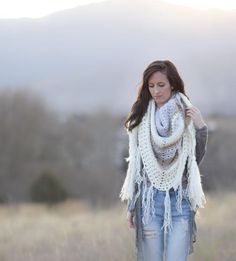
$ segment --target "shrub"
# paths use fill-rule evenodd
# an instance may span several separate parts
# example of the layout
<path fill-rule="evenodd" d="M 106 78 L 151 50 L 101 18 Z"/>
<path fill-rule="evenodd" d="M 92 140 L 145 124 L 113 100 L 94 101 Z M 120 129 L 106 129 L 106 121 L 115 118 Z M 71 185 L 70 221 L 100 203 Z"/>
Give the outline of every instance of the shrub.
<path fill-rule="evenodd" d="M 39 177 L 32 185 L 30 195 L 31 193 L 31 197 L 32 201 L 36 202 L 40 202 L 55 203 L 60 202 L 68 198 L 68 194 L 61 184 L 56 178 L 56 177 L 52 175 L 49 171 L 44 171 Z"/>

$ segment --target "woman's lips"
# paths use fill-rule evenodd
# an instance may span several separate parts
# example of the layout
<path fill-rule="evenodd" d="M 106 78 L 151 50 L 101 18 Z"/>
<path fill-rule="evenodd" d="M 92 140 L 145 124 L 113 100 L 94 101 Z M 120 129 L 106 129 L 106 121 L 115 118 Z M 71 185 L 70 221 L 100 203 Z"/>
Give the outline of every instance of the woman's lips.
<path fill-rule="evenodd" d="M 155 96 L 155 98 L 160 98 L 162 96 Z"/>

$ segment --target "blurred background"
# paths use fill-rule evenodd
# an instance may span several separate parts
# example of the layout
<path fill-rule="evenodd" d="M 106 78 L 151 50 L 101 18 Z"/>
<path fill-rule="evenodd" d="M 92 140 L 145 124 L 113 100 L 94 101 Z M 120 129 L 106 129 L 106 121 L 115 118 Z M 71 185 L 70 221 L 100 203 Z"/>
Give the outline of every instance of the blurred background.
<path fill-rule="evenodd" d="M 134 247 L 134 233 L 126 224 L 126 205 L 120 202 L 119 195 L 127 167 L 125 159 L 128 155 L 128 139 L 123 123 L 136 97 L 144 69 L 154 60 L 169 59 L 175 64 L 185 84 L 186 92 L 195 106 L 199 108 L 209 129 L 207 152 L 200 167 L 203 185 L 209 201 L 198 220 L 199 232 L 192 260 L 236 260 L 236 251 L 233 245 L 236 237 L 236 224 L 234 219 L 236 194 L 236 108 L 235 104 L 236 32 L 236 1 L 197 1 L 137 0 L 75 1 L 11 1 L 0 1 L 0 169 L 0 221 L 3 228 L 0 233 L 0 261 L 43 260 L 135 260 Z"/>

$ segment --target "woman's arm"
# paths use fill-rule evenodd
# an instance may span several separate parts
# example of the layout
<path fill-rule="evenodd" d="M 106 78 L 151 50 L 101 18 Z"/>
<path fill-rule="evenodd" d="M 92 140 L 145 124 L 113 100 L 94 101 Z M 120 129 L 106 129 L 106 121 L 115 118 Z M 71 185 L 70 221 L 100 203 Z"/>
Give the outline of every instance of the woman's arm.
<path fill-rule="evenodd" d="M 134 199 L 135 197 L 133 196 L 132 200 L 129 199 L 127 203 L 127 221 L 130 228 L 135 228 L 136 224 L 135 223 L 135 204 Z"/>
<path fill-rule="evenodd" d="M 135 184 L 135 189 L 134 194 L 131 200 L 130 198 L 127 202 L 127 211 L 131 212 L 132 213 L 136 212 L 135 211 L 135 196 L 137 192 L 138 188 L 137 189 L 137 184 Z"/>
<path fill-rule="evenodd" d="M 187 107 L 186 110 L 186 114 L 187 116 L 192 118 L 196 131 L 196 160 L 198 164 L 200 164 L 206 152 L 207 147 L 208 135 L 208 128 L 204 120 L 200 111 L 197 107 L 193 106 L 191 107 Z"/>
<path fill-rule="evenodd" d="M 141 195 L 139 194 L 138 198 L 137 195 L 137 194 L 139 187 L 136 182 L 135 187 L 135 189 L 133 197 L 127 201 L 127 220 L 130 228 L 135 228 L 136 226 L 135 215 L 136 217 L 136 203 L 138 199 Z"/>
<path fill-rule="evenodd" d="M 208 132 L 208 128 L 206 124 L 204 126 L 200 128 L 196 128 L 196 159 L 198 166 L 202 161 L 204 156 L 207 150 Z"/>

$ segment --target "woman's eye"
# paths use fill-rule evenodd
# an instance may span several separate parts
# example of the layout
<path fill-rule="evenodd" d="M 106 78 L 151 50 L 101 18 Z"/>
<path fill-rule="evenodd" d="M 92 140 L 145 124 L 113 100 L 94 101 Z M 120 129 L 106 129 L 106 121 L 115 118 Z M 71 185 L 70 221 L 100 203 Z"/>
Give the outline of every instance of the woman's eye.
<path fill-rule="evenodd" d="M 155 86 L 149 85 L 149 88 L 153 88 Z M 160 87 L 164 87 L 166 85 L 157 85 Z"/>

